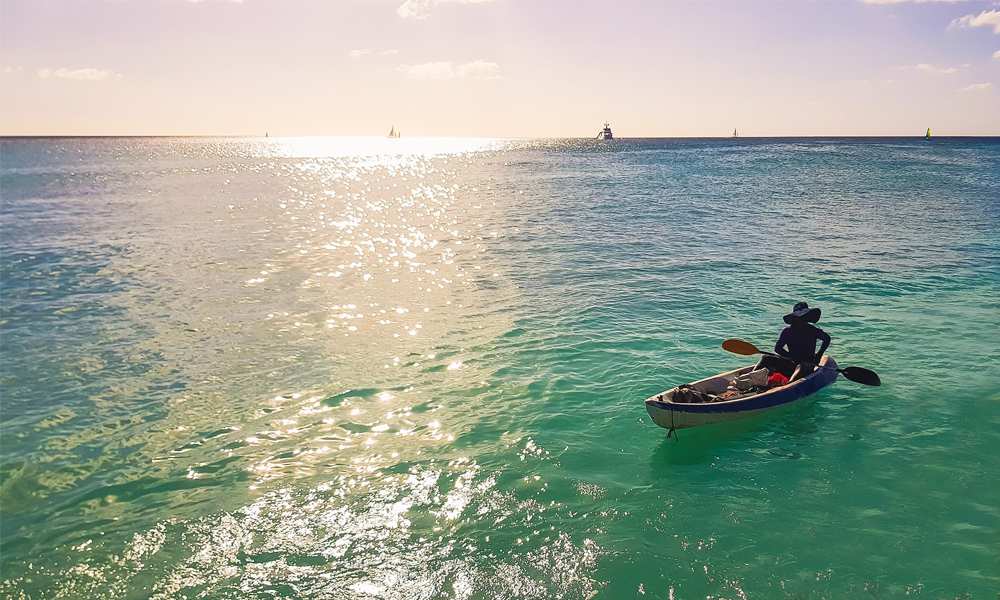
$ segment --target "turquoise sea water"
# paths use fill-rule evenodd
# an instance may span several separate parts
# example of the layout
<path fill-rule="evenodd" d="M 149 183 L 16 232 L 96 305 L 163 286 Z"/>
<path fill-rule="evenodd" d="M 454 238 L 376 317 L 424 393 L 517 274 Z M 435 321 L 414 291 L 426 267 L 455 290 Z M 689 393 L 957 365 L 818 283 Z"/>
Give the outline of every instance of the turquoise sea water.
<path fill-rule="evenodd" d="M 1000 139 L 512 140 L 427 139 L 5 138 L 0 143 L 0 451 L 0 595 L 12 598 L 678 598 L 996 598 L 1000 582 Z M 880 389 L 841 380 L 798 404 L 749 421 L 682 431 L 677 442 L 649 420 L 642 399 L 669 387 L 750 363 L 719 346 L 732 336 L 769 348 L 794 301 L 821 307 L 835 360 L 879 372 Z"/>

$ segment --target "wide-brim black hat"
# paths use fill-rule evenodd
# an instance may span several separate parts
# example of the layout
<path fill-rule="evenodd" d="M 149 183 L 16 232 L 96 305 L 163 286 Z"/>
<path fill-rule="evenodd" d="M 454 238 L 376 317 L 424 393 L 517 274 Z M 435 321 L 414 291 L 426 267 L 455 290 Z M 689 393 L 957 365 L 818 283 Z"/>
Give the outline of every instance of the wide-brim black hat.
<path fill-rule="evenodd" d="M 796 321 L 804 321 L 808 323 L 817 323 L 821 316 L 821 310 L 818 308 L 809 308 L 807 302 L 800 302 L 794 305 L 792 313 L 784 316 L 783 319 L 786 324 L 791 324 Z"/>

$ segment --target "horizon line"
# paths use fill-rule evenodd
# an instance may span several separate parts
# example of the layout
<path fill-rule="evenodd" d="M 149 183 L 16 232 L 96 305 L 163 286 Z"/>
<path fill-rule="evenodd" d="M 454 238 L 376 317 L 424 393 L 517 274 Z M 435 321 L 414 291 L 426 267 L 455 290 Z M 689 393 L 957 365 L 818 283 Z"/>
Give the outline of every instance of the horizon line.
<path fill-rule="evenodd" d="M 896 134 L 892 135 L 874 134 L 850 134 L 844 135 L 823 134 L 819 135 L 772 135 L 726 136 L 701 135 L 663 136 L 638 136 L 618 137 L 608 140 L 592 137 L 566 136 L 427 136 L 416 135 L 405 138 L 392 138 L 401 140 L 406 139 L 487 139 L 510 140 L 592 140 L 596 142 L 610 142 L 630 140 L 675 139 L 725 139 L 729 140 L 762 139 L 820 139 L 824 138 L 893 139 L 925 138 L 925 134 Z M 276 136 L 267 136 L 239 134 L 9 134 L 0 134 L 0 138 L 58 138 L 62 139 L 83 138 L 225 138 L 278 139 L 317 138 L 385 138 L 381 135 L 327 135 L 319 134 Z M 1000 137 L 1000 134 L 960 134 L 952 135 L 943 134 L 931 136 L 931 139 L 951 138 L 987 138 Z"/>

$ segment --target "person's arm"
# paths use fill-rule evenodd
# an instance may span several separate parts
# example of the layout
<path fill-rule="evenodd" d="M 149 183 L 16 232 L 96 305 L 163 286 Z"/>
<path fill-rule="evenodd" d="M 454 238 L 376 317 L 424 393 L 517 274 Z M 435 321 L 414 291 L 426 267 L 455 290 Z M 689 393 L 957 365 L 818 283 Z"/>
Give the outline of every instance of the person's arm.
<path fill-rule="evenodd" d="M 815 361 L 814 362 L 818 363 L 829 346 L 832 340 L 831 336 L 822 330 L 823 329 L 816 328 L 816 333 L 817 339 L 821 340 L 821 345 L 819 350 L 815 357 Z"/>
<path fill-rule="evenodd" d="M 780 356 L 787 358 L 791 358 L 791 355 L 789 351 L 785 349 L 788 341 L 787 337 L 791 327 L 785 327 L 781 332 L 774 348 L 774 352 Z"/>

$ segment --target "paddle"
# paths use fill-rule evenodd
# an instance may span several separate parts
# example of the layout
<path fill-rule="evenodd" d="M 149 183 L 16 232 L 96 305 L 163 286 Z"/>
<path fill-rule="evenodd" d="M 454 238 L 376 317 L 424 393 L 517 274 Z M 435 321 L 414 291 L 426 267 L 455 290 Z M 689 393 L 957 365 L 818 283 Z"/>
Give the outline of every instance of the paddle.
<path fill-rule="evenodd" d="M 881 383 L 879 376 L 874 371 L 854 366 L 843 369 L 836 368 L 835 370 L 849 380 L 866 385 L 879 387 Z M 767 355 L 776 356 L 776 354 L 759 350 L 757 347 L 750 343 L 739 339 L 726 339 L 722 345 L 723 349 L 736 354 L 748 356 L 759 353 Z M 812 363 L 802 363 L 822 368 L 832 369 L 834 367 L 829 367 Z"/>

